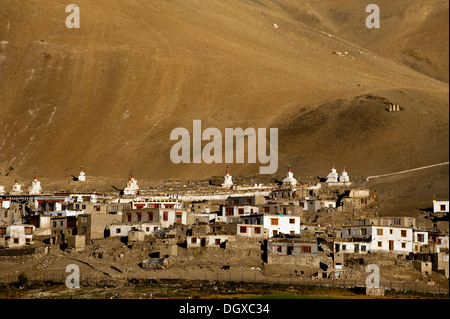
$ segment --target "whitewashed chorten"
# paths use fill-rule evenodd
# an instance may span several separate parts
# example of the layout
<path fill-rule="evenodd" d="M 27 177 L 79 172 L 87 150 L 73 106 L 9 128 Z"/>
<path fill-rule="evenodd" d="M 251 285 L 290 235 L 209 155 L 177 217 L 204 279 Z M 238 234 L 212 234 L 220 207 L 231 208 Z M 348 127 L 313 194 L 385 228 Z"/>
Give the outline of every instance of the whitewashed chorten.
<path fill-rule="evenodd" d="M 298 182 L 297 181 L 293 176 L 292 169 L 291 171 L 291 167 L 289 164 L 287 175 L 286 173 L 286 177 L 282 182 L 283 186 L 288 187 L 294 187 L 296 186 Z"/>
<path fill-rule="evenodd" d="M 326 183 L 338 183 L 338 180 L 339 176 L 333 164 L 333 167 L 327 177 Z"/>
<path fill-rule="evenodd" d="M 43 191 L 41 187 L 41 183 L 38 179 L 37 174 L 37 172 L 35 172 L 34 177 L 34 179 L 31 184 L 31 188 L 29 190 L 29 194 L 32 195 L 41 195 Z"/>
<path fill-rule="evenodd" d="M 139 190 L 139 186 L 137 184 L 137 180 L 135 180 L 133 171 L 131 171 L 131 173 L 129 176 L 129 180 L 125 189 L 124 190 L 124 195 L 132 195 L 136 196 L 137 195 Z"/>
<path fill-rule="evenodd" d="M 16 178 L 15 183 L 12 187 L 12 189 L 10 193 L 10 195 L 19 195 L 23 193 L 23 189 L 22 191 L 21 186 L 19 183 L 17 179 Z"/>
<path fill-rule="evenodd" d="M 339 180 L 341 184 L 342 183 L 346 183 L 346 184 L 350 182 L 348 174 L 345 169 L 345 166 L 344 169 L 341 175 Z"/>
<path fill-rule="evenodd" d="M 227 165 L 226 171 L 226 175 L 224 177 L 224 181 L 222 185 L 220 185 L 224 188 L 231 188 L 233 186 L 232 177 L 229 173 L 229 168 Z"/>
<path fill-rule="evenodd" d="M 78 181 L 84 181 L 82 182 L 86 181 L 86 178 L 85 173 L 83 169 L 83 166 L 81 166 L 81 170 L 79 175 L 78 177 Z"/>

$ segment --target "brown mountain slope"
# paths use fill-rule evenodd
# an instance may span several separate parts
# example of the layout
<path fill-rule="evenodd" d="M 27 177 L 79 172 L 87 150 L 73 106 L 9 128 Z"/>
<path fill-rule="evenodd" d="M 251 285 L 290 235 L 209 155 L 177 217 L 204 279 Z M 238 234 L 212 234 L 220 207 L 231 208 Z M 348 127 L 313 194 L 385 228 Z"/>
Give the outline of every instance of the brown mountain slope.
<path fill-rule="evenodd" d="M 350 41 L 365 48 L 406 65 L 422 73 L 448 83 L 449 77 L 449 2 L 445 0 L 431 0 L 427 1 L 415 0 L 398 0 L 394 1 L 382 0 L 376 2 L 380 9 L 380 28 L 368 30 L 365 25 L 366 18 L 370 13 L 365 12 L 367 4 L 372 3 L 357 0 L 341 1 L 326 0 L 322 1 L 302 0 L 273 0 L 268 2 L 275 8 L 280 8 L 297 20 Z"/>
<path fill-rule="evenodd" d="M 341 167 L 345 165 L 352 176 L 363 176 L 394 171 L 448 160 L 448 84 L 430 78 L 403 65 L 316 29 L 295 19 L 272 1 L 206 1 L 186 0 L 164 1 L 122 0 L 78 1 L 81 11 L 81 29 L 65 28 L 65 0 L 3 0 L 0 4 L 0 143 L 1 183 L 8 186 L 15 177 L 30 179 L 35 169 L 45 178 L 68 180 L 83 164 L 90 177 L 123 178 L 132 167 L 140 180 L 179 178 L 191 179 L 223 174 L 225 164 L 171 164 L 169 156 L 170 147 L 175 143 L 169 140 L 171 129 L 182 126 L 192 131 L 192 119 L 202 119 L 203 128 L 215 127 L 223 131 L 227 127 L 280 128 L 279 171 L 273 177 L 283 177 L 286 165 L 292 164 L 298 176 L 326 175 L 333 163 Z M 257 174 L 259 165 L 233 165 L 232 174 Z M 387 101 L 399 103 L 405 110 L 394 114 L 384 111 Z M 14 167 L 8 176 L 4 176 L 9 167 Z"/>

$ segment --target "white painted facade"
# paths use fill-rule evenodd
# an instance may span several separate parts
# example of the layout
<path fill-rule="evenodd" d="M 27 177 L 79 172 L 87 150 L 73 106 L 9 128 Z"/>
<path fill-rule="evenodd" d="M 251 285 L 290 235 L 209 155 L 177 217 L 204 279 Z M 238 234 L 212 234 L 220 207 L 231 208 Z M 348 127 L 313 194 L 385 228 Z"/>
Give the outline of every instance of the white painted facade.
<path fill-rule="evenodd" d="M 148 200 L 141 198 L 136 198 L 136 200 L 132 201 L 131 202 L 131 207 L 132 209 L 153 208 L 171 208 L 182 209 L 182 203 L 178 201 L 168 200 Z"/>
<path fill-rule="evenodd" d="M 413 252 L 413 229 L 411 228 L 390 226 L 378 226 L 371 225 L 367 226 L 358 226 L 346 227 L 342 229 L 342 238 L 350 239 L 353 238 L 370 238 L 369 247 L 369 251 L 376 252 L 390 252 L 406 254 Z"/>
<path fill-rule="evenodd" d="M 323 207 L 328 208 L 336 208 L 336 200 L 322 200 L 322 203 Z"/>
<path fill-rule="evenodd" d="M 155 231 L 160 229 L 160 226 L 155 224 L 147 223 L 142 223 L 138 224 L 113 224 L 108 226 L 108 227 L 110 231 L 110 237 L 124 237 L 128 236 L 129 232 L 134 230 L 138 230 L 143 231 L 146 235 L 150 235 L 154 233 Z"/>
<path fill-rule="evenodd" d="M 159 212 L 159 219 L 160 217 L 159 223 L 162 228 L 168 228 L 174 225 L 177 221 L 177 216 L 181 216 L 181 220 L 180 223 L 186 225 L 187 225 L 187 211 L 184 209 L 160 209 Z"/>
<path fill-rule="evenodd" d="M 433 203 L 433 212 L 436 213 L 440 212 L 444 212 L 448 213 L 450 208 L 450 206 L 449 201 L 442 201 L 434 200 Z"/>
<path fill-rule="evenodd" d="M 3 226 L 4 232 L 5 233 L 0 235 L 3 240 L 5 247 L 10 248 L 18 247 L 30 244 L 34 244 L 32 240 L 34 231 L 36 226 L 30 225 L 11 225 L 6 227 L 6 230 Z"/>
<path fill-rule="evenodd" d="M 413 230 L 413 251 L 416 252 L 420 252 L 420 248 L 425 245 L 428 245 L 429 242 L 428 237 L 428 232 L 425 231 Z"/>
<path fill-rule="evenodd" d="M 220 245 L 227 241 L 231 240 L 231 238 L 235 236 L 230 235 L 214 234 L 207 234 L 209 235 L 191 236 L 187 236 L 186 238 L 187 248 L 209 247 L 220 247 Z"/>
<path fill-rule="evenodd" d="M 71 210 L 57 210 L 55 211 L 47 212 L 43 212 L 43 215 L 45 215 L 57 217 L 62 217 L 77 216 L 81 214 L 85 214 L 84 210 L 77 211 Z"/>
<path fill-rule="evenodd" d="M 363 241 L 341 241 L 337 238 L 334 242 L 334 248 L 335 252 L 344 253 L 355 253 L 364 254 L 368 253 L 370 247 L 369 242 Z"/>
<path fill-rule="evenodd" d="M 1 207 L 5 209 L 9 209 L 11 206 L 11 200 L 2 200 L 1 202 L 2 206 Z"/>
<path fill-rule="evenodd" d="M 271 237 L 281 233 L 290 235 L 296 234 L 300 234 L 300 216 L 284 215 L 264 215 L 263 222 L 263 227 L 268 230 L 268 236 Z"/>
<path fill-rule="evenodd" d="M 450 249 L 449 248 L 449 236 L 447 235 L 441 235 L 443 236 L 439 236 L 439 242 L 438 247 L 439 251 L 443 249 L 446 250 Z"/>

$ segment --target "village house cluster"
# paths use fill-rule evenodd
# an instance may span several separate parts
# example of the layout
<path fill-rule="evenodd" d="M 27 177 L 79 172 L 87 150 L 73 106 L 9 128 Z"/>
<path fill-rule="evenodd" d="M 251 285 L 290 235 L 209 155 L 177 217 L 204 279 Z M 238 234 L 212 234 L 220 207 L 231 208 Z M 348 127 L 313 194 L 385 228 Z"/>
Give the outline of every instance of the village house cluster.
<path fill-rule="evenodd" d="M 339 276 L 345 254 L 367 255 L 373 253 L 404 255 L 426 265 L 431 261 L 432 267 L 429 271 L 441 272 L 448 278 L 448 222 L 429 229 L 418 228 L 415 217 L 391 217 L 368 213 L 376 198 L 376 192 L 366 188 L 354 187 L 344 167 L 340 176 L 334 166 L 323 182 L 298 183 L 289 165 L 285 178 L 279 184 L 267 185 L 235 185 L 228 166 L 222 184 L 217 186 L 194 184 L 189 187 L 172 188 L 171 192 L 164 188 L 165 194 L 152 194 L 140 189 L 132 171 L 129 176 L 126 186 L 121 194 L 88 192 L 44 194 L 41 184 L 36 173 L 27 192 L 16 179 L 9 192 L 0 185 L 0 251 L 7 249 L 19 249 L 40 242 L 47 246 L 65 249 L 83 250 L 97 238 L 122 238 L 129 242 L 142 241 L 149 236 L 155 236 L 163 232 L 172 232 L 178 235 L 177 242 L 183 241 L 187 249 L 195 248 L 224 247 L 228 242 L 249 239 L 264 243 L 265 251 L 262 258 L 266 263 L 293 264 L 314 268 L 323 268 L 325 276 Z M 325 216 L 332 213 L 338 216 L 348 213 L 352 218 L 342 218 L 337 225 L 319 225 L 307 216 Z M 445 218 L 449 211 L 449 202 L 434 200 L 432 213 Z M 83 167 L 78 177 L 78 184 L 87 181 Z"/>

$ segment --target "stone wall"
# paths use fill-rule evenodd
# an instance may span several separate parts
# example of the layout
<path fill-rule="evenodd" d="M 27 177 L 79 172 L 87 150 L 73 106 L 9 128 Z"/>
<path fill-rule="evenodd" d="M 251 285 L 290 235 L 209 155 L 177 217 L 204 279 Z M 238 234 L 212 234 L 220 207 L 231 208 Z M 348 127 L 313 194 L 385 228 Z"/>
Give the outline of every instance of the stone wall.
<path fill-rule="evenodd" d="M 319 256 L 305 256 L 283 255 L 277 255 L 270 253 L 269 252 L 267 263 L 270 264 L 285 264 L 303 266 L 316 268 L 319 267 L 321 261 L 321 257 Z"/>

